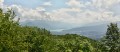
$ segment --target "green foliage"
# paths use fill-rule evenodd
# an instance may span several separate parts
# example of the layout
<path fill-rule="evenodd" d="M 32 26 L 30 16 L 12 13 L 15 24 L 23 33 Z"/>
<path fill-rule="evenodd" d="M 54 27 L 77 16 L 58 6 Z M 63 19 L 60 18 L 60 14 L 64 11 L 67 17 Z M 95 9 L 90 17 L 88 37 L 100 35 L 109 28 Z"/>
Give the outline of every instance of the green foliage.
<path fill-rule="evenodd" d="M 106 35 L 103 40 L 103 42 L 102 40 L 104 47 L 105 45 L 104 49 L 105 47 L 104 51 L 113 52 L 119 52 L 120 50 L 120 38 L 119 27 L 118 29 L 117 24 L 111 23 L 112 24 L 108 25 L 108 29 L 107 30 Z"/>

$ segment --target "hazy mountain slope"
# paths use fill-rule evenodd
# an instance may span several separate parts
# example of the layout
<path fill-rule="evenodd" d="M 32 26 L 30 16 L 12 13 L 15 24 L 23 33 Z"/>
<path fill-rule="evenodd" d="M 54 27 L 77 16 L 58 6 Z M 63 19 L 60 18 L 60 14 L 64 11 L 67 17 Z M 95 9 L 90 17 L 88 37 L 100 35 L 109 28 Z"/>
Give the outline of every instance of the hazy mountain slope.
<path fill-rule="evenodd" d="M 104 35 L 104 34 L 106 31 L 107 25 L 105 24 L 100 25 L 92 26 L 80 27 L 67 30 L 65 30 L 62 32 L 70 33 L 83 34 L 85 36 L 92 38 L 99 38 Z"/>
<path fill-rule="evenodd" d="M 73 28 L 73 26 L 71 26 L 71 24 L 60 22 L 56 21 L 44 20 L 37 20 L 33 21 L 29 21 L 23 22 L 20 24 L 24 26 L 25 25 L 32 26 L 36 26 L 40 28 L 46 28 L 48 30 L 53 30 L 60 29 L 64 29 Z M 69 27 L 68 28 L 68 26 L 69 26 Z"/>
<path fill-rule="evenodd" d="M 90 38 L 97 39 L 98 39 L 102 38 L 105 34 L 107 29 L 107 25 L 109 25 L 109 23 L 103 23 L 105 24 L 94 25 L 90 26 L 78 27 L 66 30 L 64 30 L 60 32 L 52 32 L 55 34 L 64 34 L 68 33 L 73 34 L 81 34 Z M 119 28 L 120 26 L 120 22 L 117 22 L 118 26 Z"/>
<path fill-rule="evenodd" d="M 50 21 L 41 20 L 37 20 L 35 21 L 27 21 L 23 23 L 20 24 L 22 25 L 35 26 L 42 28 L 45 28 L 49 30 L 63 29 L 67 29 L 69 30 L 58 31 L 60 32 L 56 31 L 50 31 L 54 34 L 55 34 L 59 35 L 68 33 L 73 34 L 81 34 L 90 38 L 97 39 L 98 39 L 104 36 L 107 29 L 107 25 L 109 25 L 109 23 L 106 23 L 97 25 L 93 25 L 93 24 L 90 26 L 78 27 L 74 28 L 73 29 L 72 24 L 69 24 L 60 22 Z M 120 22 L 117 22 L 119 27 L 120 27 Z M 70 28 L 72 29 L 69 29 Z"/>

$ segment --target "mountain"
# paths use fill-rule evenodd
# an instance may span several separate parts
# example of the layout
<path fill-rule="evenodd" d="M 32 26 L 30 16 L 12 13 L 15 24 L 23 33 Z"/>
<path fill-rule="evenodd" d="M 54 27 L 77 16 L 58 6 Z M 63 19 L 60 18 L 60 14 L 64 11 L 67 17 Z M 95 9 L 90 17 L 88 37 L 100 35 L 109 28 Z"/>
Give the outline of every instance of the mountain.
<path fill-rule="evenodd" d="M 52 30 L 61 29 L 66 29 L 75 27 L 71 25 L 73 24 L 70 24 L 62 22 L 55 21 L 47 20 L 39 20 L 29 21 L 30 20 L 20 23 L 21 25 L 26 26 L 24 25 L 31 26 L 36 26 L 40 28 L 46 28 L 48 30 Z M 69 26 L 69 27 L 68 28 L 68 26 Z"/>
<path fill-rule="evenodd" d="M 84 36 L 94 39 L 98 39 L 102 38 L 105 34 L 107 30 L 107 25 L 111 24 L 109 23 L 103 23 L 105 24 L 94 25 L 81 27 L 71 28 L 73 29 L 64 30 L 60 32 L 55 32 L 54 30 L 53 34 L 64 34 L 68 33 L 73 34 L 82 34 Z M 117 22 L 118 26 L 119 28 L 120 26 L 120 22 Z"/>
<path fill-rule="evenodd" d="M 87 24 L 87 26 L 79 27 L 74 28 L 73 24 L 71 24 L 60 22 L 55 21 L 43 20 L 36 20 L 34 21 L 27 21 L 20 24 L 24 26 L 26 25 L 31 26 L 36 26 L 40 28 L 46 28 L 47 30 L 51 30 L 52 34 L 63 35 L 68 33 L 71 34 L 82 34 L 84 36 L 94 39 L 98 39 L 102 38 L 105 34 L 107 29 L 107 25 L 111 24 L 108 22 L 109 23 L 105 23 L 99 24 L 100 23 L 96 24 L 92 24 L 92 26 L 90 23 L 89 27 Z M 117 22 L 118 26 L 119 28 L 120 26 L 120 22 Z"/>

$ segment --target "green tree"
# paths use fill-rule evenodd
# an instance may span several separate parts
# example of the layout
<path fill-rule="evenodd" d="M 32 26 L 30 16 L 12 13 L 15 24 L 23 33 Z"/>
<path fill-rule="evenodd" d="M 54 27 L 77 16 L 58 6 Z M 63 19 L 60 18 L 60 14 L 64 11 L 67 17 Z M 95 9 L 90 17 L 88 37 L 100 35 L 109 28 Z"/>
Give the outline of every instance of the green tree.
<path fill-rule="evenodd" d="M 119 51 L 120 47 L 120 38 L 119 27 L 118 29 L 117 24 L 111 23 L 112 24 L 108 25 L 108 27 L 105 38 L 104 43 L 105 44 L 108 51 L 111 52 L 119 52 L 120 50 Z"/>

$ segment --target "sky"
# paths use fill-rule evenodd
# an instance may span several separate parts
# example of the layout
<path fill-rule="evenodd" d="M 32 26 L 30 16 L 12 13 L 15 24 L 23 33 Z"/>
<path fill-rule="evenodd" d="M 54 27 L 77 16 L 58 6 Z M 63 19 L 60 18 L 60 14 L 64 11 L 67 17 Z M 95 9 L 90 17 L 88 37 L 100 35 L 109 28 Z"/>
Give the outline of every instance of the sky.
<path fill-rule="evenodd" d="M 92 23 L 98 23 L 109 22 L 113 22 L 120 21 L 120 0 L 0 0 L 0 7 L 4 9 L 9 8 L 11 8 L 16 12 L 17 16 L 15 16 L 21 18 L 20 22 L 25 22 L 29 20 L 29 21 L 42 20 L 59 22 L 71 24 L 74 24 L 74 26 L 80 26 Z"/>

